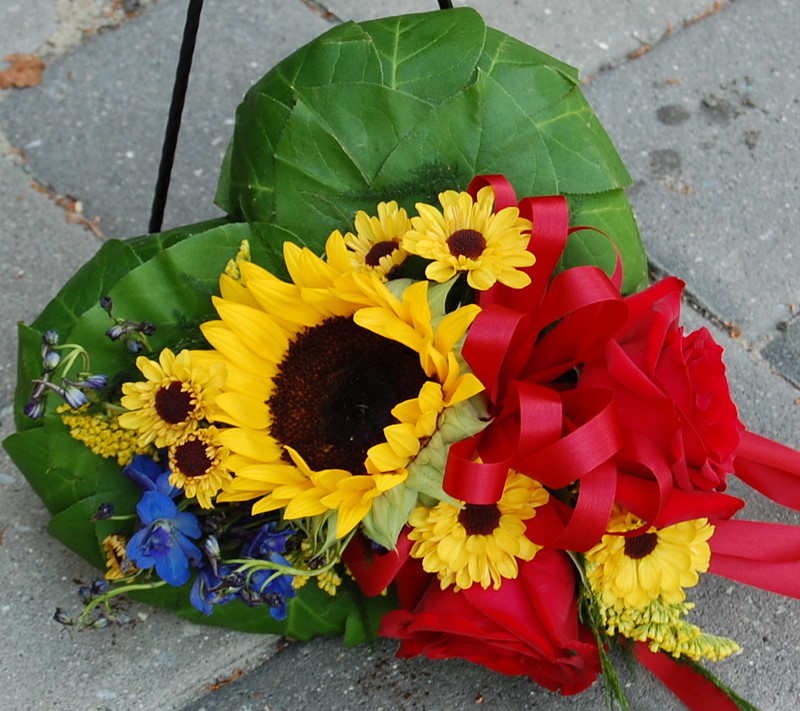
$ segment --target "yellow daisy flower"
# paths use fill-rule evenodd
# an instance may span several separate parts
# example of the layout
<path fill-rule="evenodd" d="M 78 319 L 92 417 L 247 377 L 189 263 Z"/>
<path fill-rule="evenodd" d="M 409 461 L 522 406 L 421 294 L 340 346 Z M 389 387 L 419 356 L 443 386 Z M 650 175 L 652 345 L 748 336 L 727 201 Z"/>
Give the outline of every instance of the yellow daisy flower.
<path fill-rule="evenodd" d="M 517 559 L 527 561 L 532 560 L 540 547 L 527 538 L 525 521 L 534 517 L 536 508 L 545 504 L 550 496 L 536 480 L 510 470 L 501 501 L 494 505 L 463 504 L 462 508 L 443 501 L 432 508 L 418 507 L 410 514 L 409 523 L 413 528 L 408 537 L 414 542 L 411 551 L 412 557 L 421 558 L 423 567 L 428 572 L 437 574 L 442 589 L 455 584 L 455 590 L 467 589 L 477 582 L 485 589 L 491 585 L 496 590 L 500 588 L 503 579 L 515 579 L 519 573 Z"/>
<path fill-rule="evenodd" d="M 365 211 L 358 211 L 355 218 L 356 235 L 349 232 L 344 235 L 344 241 L 350 252 L 350 260 L 355 270 L 376 273 L 385 281 L 389 274 L 404 263 L 408 254 L 401 246 L 401 238 L 413 227 L 404 208 L 399 208 L 395 200 L 387 203 L 382 202 L 377 205 L 377 217 L 368 215 Z"/>
<path fill-rule="evenodd" d="M 607 535 L 586 554 L 588 580 L 593 590 L 602 597 L 602 603 L 607 607 L 629 607 L 641 609 L 660 597 L 669 606 L 685 600 L 684 588 L 696 585 L 699 579 L 699 573 L 709 570 L 710 548 L 708 542 L 715 529 L 705 518 L 681 522 L 661 529 L 651 528 L 645 532 L 628 537 L 617 534 L 638 529 L 644 523 L 632 514 L 616 509 L 610 521 Z"/>
<path fill-rule="evenodd" d="M 220 445 L 218 437 L 219 432 L 215 426 L 205 428 L 199 429 L 169 447 L 170 484 L 183 490 L 186 498 L 196 498 L 202 508 L 214 508 L 211 498 L 228 485 L 232 476 L 222 464 L 229 452 Z"/>
<path fill-rule="evenodd" d="M 202 365 L 193 363 L 190 351 L 184 350 L 176 356 L 168 349 L 164 349 L 159 356 L 158 362 L 152 361 L 143 356 L 137 358 L 136 365 L 147 380 L 122 384 L 121 405 L 129 411 L 119 416 L 119 425 L 139 432 L 138 440 L 140 447 L 154 442 L 156 447 L 165 447 L 185 437 L 197 428 L 199 421 L 213 419 L 213 403 L 225 378 L 224 364 L 218 362 Z"/>
<path fill-rule="evenodd" d="M 127 539 L 120 534 L 111 534 L 104 537 L 102 544 L 102 548 L 106 558 L 106 571 L 104 576 L 106 580 L 118 580 L 126 577 L 137 570 L 136 566 L 128 559 L 126 551 Z"/>
<path fill-rule="evenodd" d="M 523 288 L 530 283 L 530 277 L 517 268 L 531 266 L 536 259 L 527 249 L 532 225 L 530 221 L 520 217 L 517 207 L 507 207 L 494 214 L 494 191 L 488 186 L 479 190 L 476 202 L 467 192 L 446 191 L 438 196 L 443 211 L 422 203 L 415 205 L 420 215 L 412 218 L 413 229 L 403 237 L 402 246 L 407 251 L 433 261 L 426 269 L 426 276 L 433 281 L 445 282 L 461 271 L 466 271 L 469 286 L 478 290 L 488 290 L 498 281 L 512 288 Z"/>
<path fill-rule="evenodd" d="M 355 273 L 349 263 L 342 235 L 333 234 L 327 242 L 327 262 L 290 242 L 285 245 L 285 262 L 293 282 L 285 282 L 247 261 L 239 264 L 245 282 L 232 288 L 226 276 L 221 279 L 222 298 L 214 299 L 221 320 L 205 323 L 201 329 L 215 351 L 195 354 L 200 362 L 225 362 L 228 378 L 216 402 L 221 412 L 218 419 L 232 426 L 219 432 L 220 442 L 232 452 L 225 464 L 235 475 L 229 490 L 218 495 L 218 501 L 256 500 L 253 513 L 284 508 L 287 519 L 337 512 L 337 537 L 346 536 L 367 514 L 375 497 L 401 483 L 407 476 L 406 468 L 435 426 L 435 417 L 443 408 L 477 394 L 484 388 L 471 373 L 462 373 L 452 350 L 479 311 L 475 306 L 464 307 L 443 320 L 434 330 L 427 300 L 427 282 L 409 287 L 398 300 L 375 275 Z"/>

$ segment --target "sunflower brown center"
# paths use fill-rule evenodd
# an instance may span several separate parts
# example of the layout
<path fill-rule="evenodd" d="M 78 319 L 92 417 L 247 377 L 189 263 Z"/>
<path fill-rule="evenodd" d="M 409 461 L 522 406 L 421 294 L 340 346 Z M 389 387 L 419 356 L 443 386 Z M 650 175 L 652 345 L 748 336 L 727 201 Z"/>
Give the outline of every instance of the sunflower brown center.
<path fill-rule="evenodd" d="M 498 527 L 501 516 L 501 512 L 496 504 L 471 504 L 467 503 L 459 513 L 458 518 L 459 522 L 463 525 L 465 530 L 468 535 L 489 535 Z"/>
<path fill-rule="evenodd" d="M 160 388 L 156 393 L 154 407 L 157 414 L 163 421 L 169 424 L 178 424 L 187 420 L 194 410 L 191 393 L 182 389 L 182 382 L 172 381 L 169 385 Z"/>
<path fill-rule="evenodd" d="M 446 241 L 451 254 L 456 257 L 463 256 L 469 259 L 478 259 L 482 254 L 486 247 L 486 241 L 483 235 L 478 231 L 470 229 L 464 229 L 454 232 Z"/>
<path fill-rule="evenodd" d="M 373 268 L 379 266 L 380 260 L 385 256 L 392 254 L 398 247 L 396 242 L 389 240 L 386 240 L 375 243 L 369 250 L 365 257 L 365 264 Z"/>
<path fill-rule="evenodd" d="M 277 441 L 298 451 L 313 470 L 336 468 L 358 474 L 362 473 L 368 448 L 385 440 L 383 429 L 396 421 L 390 412 L 397 403 L 416 397 L 427 378 L 419 363 L 419 354 L 399 343 L 386 339 L 358 326 L 350 318 L 334 317 L 299 334 L 290 345 L 274 379 L 274 391 L 268 402 L 272 415 L 271 434 Z"/>
<path fill-rule="evenodd" d="M 636 560 L 644 558 L 655 550 L 658 541 L 656 533 L 646 533 L 634 536 L 625 538 L 624 551 L 625 555 L 630 558 Z"/>
<path fill-rule="evenodd" d="M 208 456 L 206 443 L 200 439 L 196 438 L 192 438 L 174 447 L 172 453 L 175 463 L 176 468 L 184 475 L 191 478 L 205 475 L 211 467 L 213 463 L 212 458 Z"/>

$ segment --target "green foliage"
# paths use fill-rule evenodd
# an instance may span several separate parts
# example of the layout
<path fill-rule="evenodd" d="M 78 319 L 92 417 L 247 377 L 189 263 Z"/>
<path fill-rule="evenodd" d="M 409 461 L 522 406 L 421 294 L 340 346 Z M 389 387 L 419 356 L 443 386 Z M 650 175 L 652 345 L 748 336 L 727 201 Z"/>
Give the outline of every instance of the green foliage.
<path fill-rule="evenodd" d="M 563 264 L 615 263 L 617 248 L 625 266 L 624 290 L 634 291 L 646 282 L 646 264 L 637 227 L 622 189 L 631 182 L 625 167 L 581 92 L 574 69 L 502 33 L 486 27 L 479 15 L 468 7 L 337 26 L 285 59 L 252 88 L 237 111 L 237 124 L 220 179 L 216 202 L 235 219 L 271 223 L 287 230 L 294 238 L 320 254 L 328 234 L 335 229 L 351 229 L 356 210 L 373 211 L 378 201 L 395 199 L 409 210 L 418 202 L 434 203 L 442 189 L 463 189 L 476 174 L 501 173 L 509 177 L 519 196 L 567 194 L 574 224 L 604 229 L 611 240 L 588 249 L 573 246 Z"/>

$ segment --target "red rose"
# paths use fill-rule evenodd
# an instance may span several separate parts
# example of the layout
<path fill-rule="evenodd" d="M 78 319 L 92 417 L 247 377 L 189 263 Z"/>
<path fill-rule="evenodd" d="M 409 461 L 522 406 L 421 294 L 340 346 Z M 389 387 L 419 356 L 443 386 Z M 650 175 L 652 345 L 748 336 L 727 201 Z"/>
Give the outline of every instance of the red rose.
<path fill-rule="evenodd" d="M 627 322 L 613 340 L 608 343 L 602 356 L 585 365 L 578 386 L 608 388 L 614 393 L 619 418 L 624 430 L 624 447 L 620 454 L 621 468 L 636 471 L 637 465 L 644 465 L 659 477 L 667 472 L 676 488 L 684 490 L 724 491 L 743 428 L 731 398 L 720 347 L 705 328 L 685 336 L 679 322 L 683 282 L 672 276 L 625 300 L 630 310 Z"/>
<path fill-rule="evenodd" d="M 594 682 L 600 670 L 597 648 L 589 631 L 579 625 L 573 565 L 565 554 L 551 550 L 541 550 L 531 562 L 520 564 L 518 579 L 504 580 L 500 590 L 484 589 L 477 585 L 456 593 L 452 588 L 441 590 L 438 580 L 433 580 L 413 610 L 396 610 L 383 617 L 379 635 L 401 639 L 398 657 L 411 657 L 421 654 L 431 659 L 462 658 L 507 675 L 526 675 L 545 688 L 568 695 L 583 691 Z"/>

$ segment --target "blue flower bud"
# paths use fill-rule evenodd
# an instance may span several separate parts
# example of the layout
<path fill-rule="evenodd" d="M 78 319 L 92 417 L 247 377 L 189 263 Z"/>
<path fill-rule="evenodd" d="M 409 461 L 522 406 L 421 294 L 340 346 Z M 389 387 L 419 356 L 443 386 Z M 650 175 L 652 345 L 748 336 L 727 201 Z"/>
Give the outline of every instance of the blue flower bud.
<path fill-rule="evenodd" d="M 113 302 L 110 296 L 103 296 L 100 300 L 100 304 L 101 308 L 110 313 L 113 307 Z"/>
<path fill-rule="evenodd" d="M 109 502 L 104 502 L 99 505 L 96 511 L 93 515 L 90 520 L 94 521 L 105 520 L 109 519 L 114 513 L 114 505 Z"/>
<path fill-rule="evenodd" d="M 47 331 L 43 334 L 43 343 L 47 346 L 54 346 L 58 344 L 59 340 L 59 336 L 56 331 L 51 329 Z"/>
<path fill-rule="evenodd" d="M 87 403 L 88 399 L 85 393 L 73 385 L 69 384 L 59 390 L 59 393 L 67 403 L 74 409 L 78 409 Z"/>
<path fill-rule="evenodd" d="M 63 625 L 74 625 L 74 620 L 66 611 L 59 607 L 56 610 L 53 619 L 57 622 Z"/>
<path fill-rule="evenodd" d="M 42 360 L 45 371 L 53 372 L 57 368 L 61 360 L 60 354 L 54 350 L 46 349 L 43 353 Z"/>
<path fill-rule="evenodd" d="M 102 374 L 88 375 L 80 384 L 83 387 L 98 391 L 103 389 L 107 386 L 108 380 L 108 376 Z"/>
<path fill-rule="evenodd" d="M 125 344 L 129 352 L 135 354 L 140 353 L 143 349 L 143 345 L 141 342 L 134 340 L 127 340 Z"/>
<path fill-rule="evenodd" d="M 122 324 L 116 324 L 108 329 L 107 328 L 106 335 L 112 340 L 117 340 L 127 333 L 129 329 L 126 325 Z"/>
<path fill-rule="evenodd" d="M 44 414 L 45 406 L 43 399 L 32 396 L 26 403 L 23 409 L 24 414 L 32 419 L 39 419 Z"/>
<path fill-rule="evenodd" d="M 154 323 L 148 322 L 144 322 L 140 325 L 139 329 L 144 335 L 149 336 L 153 335 L 156 332 L 157 328 Z"/>

